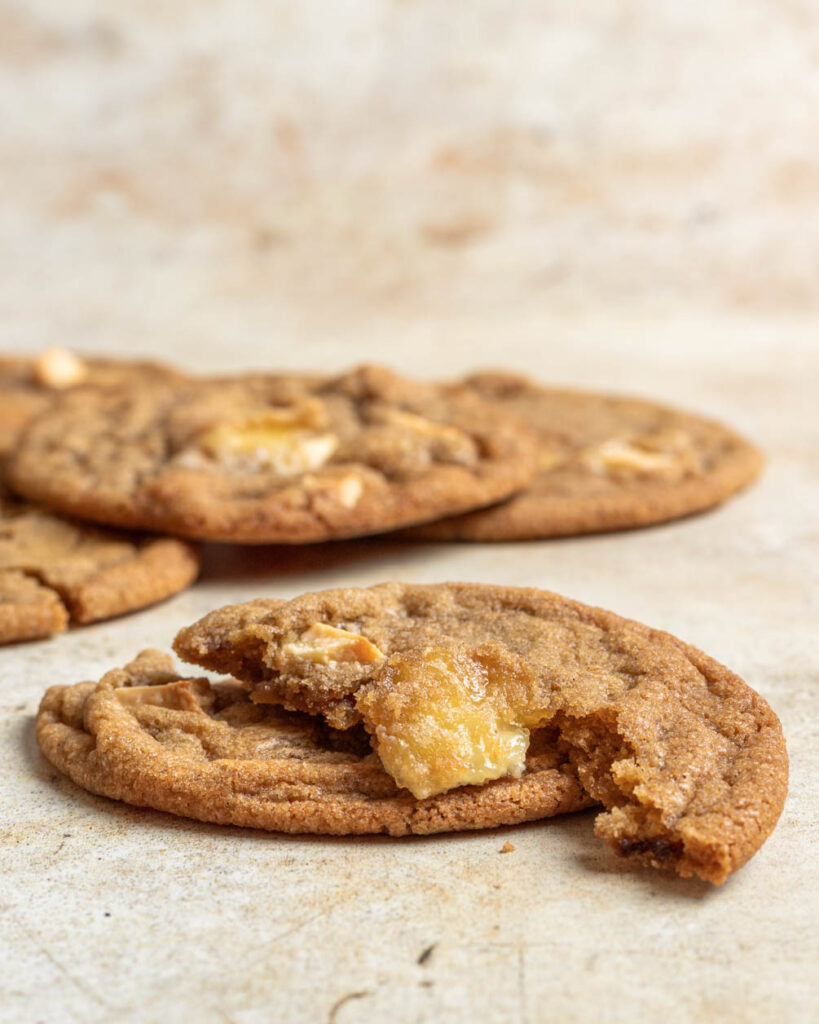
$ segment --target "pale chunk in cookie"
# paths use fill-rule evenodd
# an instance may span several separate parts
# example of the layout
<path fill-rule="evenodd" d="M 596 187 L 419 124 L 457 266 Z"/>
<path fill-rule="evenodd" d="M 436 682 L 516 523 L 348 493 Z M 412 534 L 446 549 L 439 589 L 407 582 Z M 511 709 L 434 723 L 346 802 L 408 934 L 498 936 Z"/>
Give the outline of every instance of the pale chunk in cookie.
<path fill-rule="evenodd" d="M 523 770 L 530 739 L 529 727 L 537 727 L 549 716 L 536 707 L 534 676 L 497 644 L 484 645 L 476 650 L 443 640 L 438 644 L 393 655 L 375 679 L 357 693 L 356 704 L 384 767 L 399 784 L 421 798 L 457 787 L 509 776 L 518 778 Z"/>
<path fill-rule="evenodd" d="M 179 677 L 169 656 L 148 650 L 124 668 L 108 672 L 100 682 L 51 687 L 43 699 L 37 719 L 37 739 L 47 758 L 79 785 L 93 793 L 205 821 L 297 833 L 355 834 L 386 833 L 394 836 L 475 829 L 518 823 L 581 809 L 591 802 L 580 786 L 568 757 L 545 738 L 530 748 L 521 777 L 478 787 L 467 787 L 421 801 L 398 788 L 370 751 L 366 736 L 358 730 L 337 733 L 318 719 L 251 702 L 243 686 L 230 679 L 217 682 Z"/>
<path fill-rule="evenodd" d="M 466 378 L 461 386 L 525 422 L 540 440 L 540 473 L 529 486 L 502 504 L 414 528 L 406 534 L 423 539 L 487 541 L 523 540 L 639 527 L 688 515 L 714 506 L 751 482 L 759 473 L 763 461 L 757 449 L 723 425 L 649 401 L 543 386 L 521 375 L 488 371 Z"/>
<path fill-rule="evenodd" d="M 72 391 L 30 427 L 8 469 L 15 489 L 64 513 L 114 525 L 168 531 L 194 538 L 243 543 L 298 543 L 370 534 L 485 505 L 508 496 L 532 479 L 537 467 L 534 439 L 525 426 L 463 389 L 411 381 L 378 367 L 364 367 L 336 377 L 259 376 L 129 388 L 114 392 Z"/>
<path fill-rule="evenodd" d="M 429 794 L 491 778 L 516 777 L 528 737 L 553 728 L 588 793 L 606 807 L 595 828 L 619 853 L 719 883 L 749 859 L 773 830 L 787 790 L 787 757 L 779 721 L 763 699 L 726 668 L 675 638 L 604 611 L 537 590 L 462 584 L 423 586 L 386 584 L 363 590 L 349 589 L 308 594 L 285 603 L 260 601 L 219 609 L 179 634 L 174 646 L 183 659 L 236 676 L 248 683 L 253 700 L 320 715 L 337 728 L 364 723 L 387 770 L 412 793 Z M 343 657 L 313 657 L 308 639 L 330 629 L 348 634 Z M 357 656 L 376 648 L 381 657 Z"/>

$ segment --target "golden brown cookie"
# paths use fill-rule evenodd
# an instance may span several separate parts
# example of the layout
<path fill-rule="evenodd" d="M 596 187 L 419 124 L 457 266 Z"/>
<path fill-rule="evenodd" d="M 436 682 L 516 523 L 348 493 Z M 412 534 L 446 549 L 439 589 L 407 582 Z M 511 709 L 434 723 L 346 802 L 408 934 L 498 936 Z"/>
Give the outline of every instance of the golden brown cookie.
<path fill-rule="evenodd" d="M 304 595 L 285 603 L 260 600 L 215 611 L 178 635 L 174 648 L 184 660 L 236 676 L 250 687 L 253 700 L 324 716 L 335 728 L 364 724 L 384 765 L 396 780 L 417 795 L 433 795 L 467 782 L 476 783 L 521 772 L 532 729 L 556 728 L 559 748 L 571 759 L 588 794 L 606 807 L 595 828 L 620 854 L 719 883 L 748 860 L 773 830 L 786 796 L 788 764 L 780 723 L 763 698 L 722 665 L 668 634 L 540 590 L 464 584 L 415 586 L 392 583 L 365 589 L 334 590 Z"/>
<path fill-rule="evenodd" d="M 24 572 L 12 569 L 0 569 L 0 645 L 46 637 L 65 629 L 68 622 L 68 614 L 65 606 L 55 591 Z"/>
<path fill-rule="evenodd" d="M 540 437 L 541 472 L 529 486 L 502 504 L 414 528 L 406 534 L 421 539 L 484 541 L 526 540 L 640 527 L 684 516 L 713 507 L 754 480 L 762 467 L 761 453 L 748 442 L 718 423 L 648 401 L 542 386 L 523 376 L 500 372 L 484 372 L 464 379 L 463 386 L 510 414 L 516 415 Z"/>
<path fill-rule="evenodd" d="M 243 543 L 298 543 L 379 532 L 497 501 L 529 482 L 537 468 L 534 441 L 526 428 L 463 388 L 414 382 L 377 367 L 365 367 L 331 378 L 268 376 L 162 384 L 111 391 L 72 390 L 28 428 L 8 470 L 12 486 L 26 496 L 66 514 L 115 525 L 173 532 L 187 537 Z"/>
<path fill-rule="evenodd" d="M 191 584 L 198 572 L 199 555 L 191 545 L 174 539 L 136 537 L 65 520 L 13 498 L 4 487 L 2 459 L 14 448 L 27 421 L 44 411 L 59 394 L 84 386 L 119 387 L 130 380 L 145 385 L 183 379 L 176 371 L 154 363 L 80 358 L 64 350 L 51 349 L 36 357 L 0 357 L 0 644 L 47 637 L 66 628 L 68 622 L 87 623 L 109 618 L 158 602 Z"/>
<path fill-rule="evenodd" d="M 199 554 L 191 544 L 173 538 L 139 537 L 65 520 L 16 500 L 4 492 L 0 478 L 0 644 L 46 637 L 67 627 L 68 621 L 88 623 L 117 616 L 158 602 L 187 587 L 198 575 Z"/>
<path fill-rule="evenodd" d="M 96 357 L 80 357 L 64 349 L 50 348 L 33 357 L 17 356 L 0 356 L 0 459 L 11 451 L 22 428 L 31 419 L 46 409 L 55 396 L 73 388 L 86 385 L 108 387 L 138 382 L 149 385 L 159 380 L 181 379 L 181 374 L 167 366 L 145 361 L 107 359 Z"/>
<path fill-rule="evenodd" d="M 127 667 L 109 672 L 99 682 L 49 688 L 37 717 L 37 737 L 47 759 L 79 785 L 93 793 L 205 821 L 289 832 L 346 835 L 370 833 L 405 835 L 484 828 L 523 822 L 579 809 L 590 804 L 565 756 L 557 753 L 545 734 L 531 747 L 525 771 L 519 779 L 500 780 L 487 786 L 462 788 L 424 801 L 398 789 L 370 750 L 366 735 L 356 730 L 336 732 L 317 719 L 253 703 L 240 683 L 179 678 L 169 656 L 147 650 Z"/>

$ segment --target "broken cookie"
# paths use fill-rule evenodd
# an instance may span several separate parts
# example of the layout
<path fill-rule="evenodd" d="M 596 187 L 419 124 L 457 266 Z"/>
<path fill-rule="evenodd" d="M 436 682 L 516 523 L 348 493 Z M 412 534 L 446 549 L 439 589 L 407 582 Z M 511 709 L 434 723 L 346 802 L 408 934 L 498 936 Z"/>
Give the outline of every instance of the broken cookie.
<path fill-rule="evenodd" d="M 230 379 L 157 383 L 151 387 L 69 392 L 29 427 L 8 469 L 14 489 L 63 513 L 112 525 L 167 531 L 194 538 L 240 543 L 298 543 L 370 534 L 488 504 L 508 496 L 532 479 L 537 467 L 534 440 L 526 427 L 464 389 L 413 382 L 378 367 L 365 367 L 331 378 L 261 375 Z"/>
<path fill-rule="evenodd" d="M 51 687 L 44 697 L 37 718 L 37 739 L 47 759 L 79 785 L 93 793 L 205 821 L 289 832 L 346 835 L 383 832 L 394 836 L 485 828 L 533 820 L 580 809 L 590 804 L 565 753 L 559 753 L 547 734 L 531 745 L 521 777 L 451 791 L 422 801 L 398 787 L 373 754 L 363 729 L 336 731 L 317 718 L 253 702 L 242 685 L 233 680 L 181 679 L 168 656 L 147 650 L 125 668 L 108 672 L 100 682 Z"/>
<path fill-rule="evenodd" d="M 45 410 L 56 395 L 83 385 L 116 387 L 131 379 L 145 383 L 181 379 L 175 371 L 149 363 L 80 358 L 64 350 L 51 349 L 36 358 L 0 357 L 0 644 L 43 638 L 65 629 L 69 622 L 88 623 L 117 616 L 156 603 L 187 587 L 198 575 L 199 555 L 191 544 L 171 538 L 134 536 L 66 520 L 14 498 L 5 487 L 3 457 L 15 446 L 28 420 Z"/>
<path fill-rule="evenodd" d="M 116 616 L 159 602 L 192 584 L 199 571 L 199 554 L 191 544 L 172 538 L 136 536 L 69 521 L 18 501 L 5 492 L 0 479 L 0 644 L 43 638 L 65 629 L 68 622 L 89 623 Z"/>
<path fill-rule="evenodd" d="M 587 794 L 607 809 L 597 820 L 596 831 L 623 855 L 719 883 L 751 857 L 771 832 L 782 808 L 787 788 L 787 755 L 779 721 L 764 700 L 728 669 L 671 636 L 608 613 L 538 590 L 462 584 L 423 586 L 386 584 L 375 587 L 318 592 L 283 602 L 257 601 L 218 610 L 178 634 L 174 647 L 182 659 L 244 680 L 253 702 L 321 716 L 335 729 L 365 727 L 383 766 L 400 786 L 422 800 L 468 786 L 523 776 L 529 744 L 546 729 L 556 734 L 558 747 L 573 764 Z"/>
<path fill-rule="evenodd" d="M 753 481 L 763 465 L 759 451 L 748 442 L 720 424 L 649 401 L 543 386 L 523 376 L 500 372 L 483 372 L 464 379 L 462 386 L 511 415 L 517 416 L 538 435 L 540 443 L 540 473 L 528 487 L 499 505 L 413 528 L 410 535 L 423 539 L 487 541 L 525 540 L 639 527 L 685 516 L 714 506 Z"/>

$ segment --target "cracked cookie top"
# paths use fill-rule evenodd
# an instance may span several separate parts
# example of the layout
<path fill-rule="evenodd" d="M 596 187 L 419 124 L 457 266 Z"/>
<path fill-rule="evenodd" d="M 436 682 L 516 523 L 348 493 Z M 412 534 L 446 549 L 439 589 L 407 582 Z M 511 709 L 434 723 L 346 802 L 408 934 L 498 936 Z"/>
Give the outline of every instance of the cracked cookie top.
<path fill-rule="evenodd" d="M 462 386 L 526 423 L 539 437 L 540 471 L 526 488 L 504 503 L 413 529 L 411 535 L 423 539 L 489 541 L 532 539 L 638 527 L 684 516 L 714 506 L 754 480 L 763 465 L 760 453 L 751 444 L 721 424 L 645 400 L 545 387 L 523 376 L 501 372 L 483 372 L 463 379 Z"/>
<path fill-rule="evenodd" d="M 47 637 L 66 628 L 69 622 L 86 623 L 109 618 L 158 602 L 192 583 L 199 570 L 199 555 L 191 544 L 172 538 L 136 536 L 74 522 L 47 513 L 15 498 L 5 492 L 0 478 L 0 644 Z"/>
<path fill-rule="evenodd" d="M 272 703 L 324 717 L 333 727 L 346 728 L 363 722 L 385 767 L 401 786 L 422 797 L 460 786 L 520 774 L 531 736 L 545 727 L 557 730 L 559 747 L 570 757 L 588 794 L 607 808 L 595 828 L 619 853 L 720 883 L 757 850 L 776 824 L 787 790 L 787 757 L 779 721 L 763 699 L 727 668 L 668 634 L 544 591 L 468 584 L 417 586 L 392 583 L 369 588 L 317 592 L 284 603 L 260 600 L 215 611 L 179 634 L 174 647 L 182 659 L 243 679 L 256 703 Z"/>
<path fill-rule="evenodd" d="M 537 466 L 533 437 L 517 421 L 462 388 L 413 382 L 378 367 L 363 367 L 336 377 L 264 376 L 156 384 L 150 387 L 71 391 L 28 428 L 9 467 L 10 480 L 21 493 L 65 513 L 113 525 L 171 531 L 187 537 L 245 543 L 297 543 L 378 532 L 491 503 L 507 496 L 531 480 Z"/>
<path fill-rule="evenodd" d="M 116 388 L 135 381 L 144 386 L 183 379 L 175 370 L 155 363 L 80 357 L 61 349 L 48 349 L 36 357 L 0 356 L 0 644 L 43 638 L 65 629 L 70 622 L 87 623 L 109 618 L 156 603 L 189 585 L 198 575 L 199 555 L 192 545 L 173 539 L 129 535 L 63 519 L 15 498 L 6 488 L 4 459 L 15 447 L 26 424 L 49 407 L 54 400 L 81 387 Z"/>

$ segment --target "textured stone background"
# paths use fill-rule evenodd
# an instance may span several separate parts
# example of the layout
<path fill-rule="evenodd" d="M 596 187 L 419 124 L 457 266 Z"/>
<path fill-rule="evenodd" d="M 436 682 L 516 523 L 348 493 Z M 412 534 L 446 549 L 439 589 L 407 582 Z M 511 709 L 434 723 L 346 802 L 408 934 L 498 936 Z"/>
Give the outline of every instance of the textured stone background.
<path fill-rule="evenodd" d="M 377 358 L 428 376 L 494 362 L 525 368 L 551 380 L 646 393 L 724 417 L 760 441 L 771 463 L 755 489 L 711 515 L 641 533 L 528 545 L 402 547 L 392 542 L 352 543 L 302 551 L 210 549 L 201 586 L 141 615 L 0 653 L 0 1022 L 425 1022 L 814 1021 L 819 1012 L 810 982 L 817 958 L 816 783 L 819 388 L 819 12 L 811 0 L 520 3 L 338 2 L 0 0 L 0 341 L 6 350 L 35 350 L 54 342 L 83 350 L 162 355 L 194 368 L 342 365 Z M 97 675 L 147 645 L 166 647 L 177 627 L 224 601 L 386 579 L 432 581 L 446 578 L 543 585 L 670 629 L 731 665 L 769 698 L 783 719 L 793 762 L 792 793 L 777 831 L 758 857 L 721 890 L 621 867 L 591 835 L 592 814 L 488 834 L 409 841 L 294 839 L 198 825 L 96 799 L 57 779 L 35 750 L 31 717 L 46 684 Z"/>

